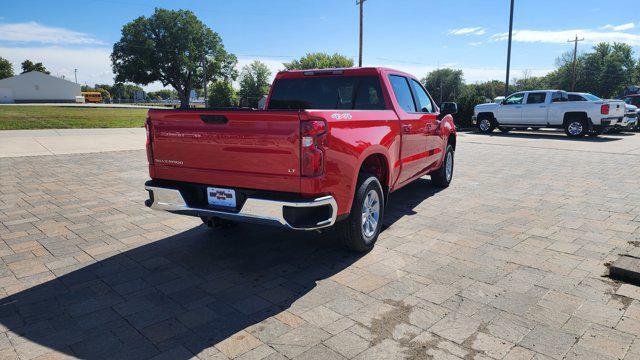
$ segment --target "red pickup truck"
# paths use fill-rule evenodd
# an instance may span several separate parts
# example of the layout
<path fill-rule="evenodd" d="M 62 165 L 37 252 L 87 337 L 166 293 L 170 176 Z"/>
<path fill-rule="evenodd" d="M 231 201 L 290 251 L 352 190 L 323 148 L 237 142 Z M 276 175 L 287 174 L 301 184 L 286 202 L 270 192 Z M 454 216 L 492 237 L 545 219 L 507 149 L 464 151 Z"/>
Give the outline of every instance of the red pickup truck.
<path fill-rule="evenodd" d="M 385 206 L 389 194 L 428 173 L 436 187 L 447 187 L 452 178 L 456 140 L 456 131 L 451 114 L 458 112 L 456 103 L 445 103 L 440 110 L 423 86 L 412 75 L 385 68 L 348 68 L 278 72 L 266 102 L 266 110 L 230 109 L 150 110 L 146 124 L 150 180 L 145 185 L 149 195 L 146 205 L 159 210 L 200 217 L 209 226 L 236 220 L 278 225 L 297 230 L 314 230 L 336 225 L 347 246 L 355 251 L 367 251 L 372 248 L 381 229 Z"/>

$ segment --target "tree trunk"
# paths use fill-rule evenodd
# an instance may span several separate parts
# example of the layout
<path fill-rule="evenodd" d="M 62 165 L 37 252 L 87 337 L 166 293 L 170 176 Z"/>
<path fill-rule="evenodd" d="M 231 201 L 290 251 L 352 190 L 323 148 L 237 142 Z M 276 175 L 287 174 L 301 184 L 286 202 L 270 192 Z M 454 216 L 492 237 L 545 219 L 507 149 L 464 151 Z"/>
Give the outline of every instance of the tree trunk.
<path fill-rule="evenodd" d="M 190 93 L 185 90 L 181 91 L 178 91 L 178 96 L 180 99 L 180 108 L 183 109 L 188 109 L 189 107 L 189 97 Z"/>

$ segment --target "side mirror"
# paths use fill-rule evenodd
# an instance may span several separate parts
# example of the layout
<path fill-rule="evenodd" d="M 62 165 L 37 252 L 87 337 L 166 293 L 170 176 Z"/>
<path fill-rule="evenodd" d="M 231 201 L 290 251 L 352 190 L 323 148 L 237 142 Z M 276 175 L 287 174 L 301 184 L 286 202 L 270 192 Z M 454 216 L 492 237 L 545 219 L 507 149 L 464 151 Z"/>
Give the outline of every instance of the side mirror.
<path fill-rule="evenodd" d="M 453 115 L 458 113 L 458 107 L 456 103 L 454 102 L 443 102 L 441 105 L 441 115 Z"/>

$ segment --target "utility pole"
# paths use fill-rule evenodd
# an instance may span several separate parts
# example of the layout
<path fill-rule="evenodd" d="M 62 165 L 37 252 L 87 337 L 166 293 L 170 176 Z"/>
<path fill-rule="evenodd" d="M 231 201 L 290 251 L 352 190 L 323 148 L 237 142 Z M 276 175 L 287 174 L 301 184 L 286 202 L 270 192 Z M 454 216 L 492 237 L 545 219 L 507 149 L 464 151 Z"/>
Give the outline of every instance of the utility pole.
<path fill-rule="evenodd" d="M 204 85 L 203 83 L 204 97 L 205 107 L 208 107 L 208 102 L 207 83 L 207 73 L 206 58 L 206 54 L 203 54 L 202 61 L 203 73 L 203 77 Z"/>
<path fill-rule="evenodd" d="M 78 83 L 77 76 L 77 69 L 74 69 L 75 83 Z"/>
<path fill-rule="evenodd" d="M 514 4 L 514 0 L 511 0 L 510 13 L 509 32 L 508 39 L 508 43 L 507 66 L 506 72 L 505 91 L 505 97 L 509 96 L 509 88 L 510 68 L 511 54 L 512 40 L 513 22 Z"/>
<path fill-rule="evenodd" d="M 574 42 L 573 62 L 572 69 L 573 67 L 572 74 L 572 80 L 571 91 L 575 91 L 576 76 L 577 58 L 577 46 L 578 42 L 583 41 L 584 41 L 584 38 L 580 39 L 579 39 L 577 34 L 576 34 L 575 39 L 566 41 L 568 42 Z"/>
<path fill-rule="evenodd" d="M 360 0 L 355 3 L 360 6 L 359 7 L 359 15 L 360 13 L 359 22 L 359 57 L 358 66 L 362 68 L 362 60 L 363 38 L 363 3 L 367 0 Z"/>

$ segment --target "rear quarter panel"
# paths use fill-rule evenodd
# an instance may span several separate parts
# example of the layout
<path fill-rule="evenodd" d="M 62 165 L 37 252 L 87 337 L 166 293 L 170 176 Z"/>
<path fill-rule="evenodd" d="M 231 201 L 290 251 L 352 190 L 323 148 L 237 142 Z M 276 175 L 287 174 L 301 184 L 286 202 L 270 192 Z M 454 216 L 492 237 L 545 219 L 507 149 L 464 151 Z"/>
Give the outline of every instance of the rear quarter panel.
<path fill-rule="evenodd" d="M 326 119 L 328 127 L 328 134 L 325 141 L 325 170 L 324 175 L 314 178 L 303 178 L 301 182 L 301 191 L 302 195 L 316 196 L 320 194 L 330 194 L 334 196 L 338 205 L 338 215 L 344 215 L 350 212 L 360 167 L 367 157 L 374 154 L 381 154 L 387 160 L 387 183 L 382 186 L 390 187 L 399 174 L 399 168 L 395 168 L 393 164 L 399 163 L 398 158 L 400 150 L 400 133 L 398 117 L 393 110 L 337 110 L 315 111 L 307 110 L 310 118 L 316 117 Z"/>

